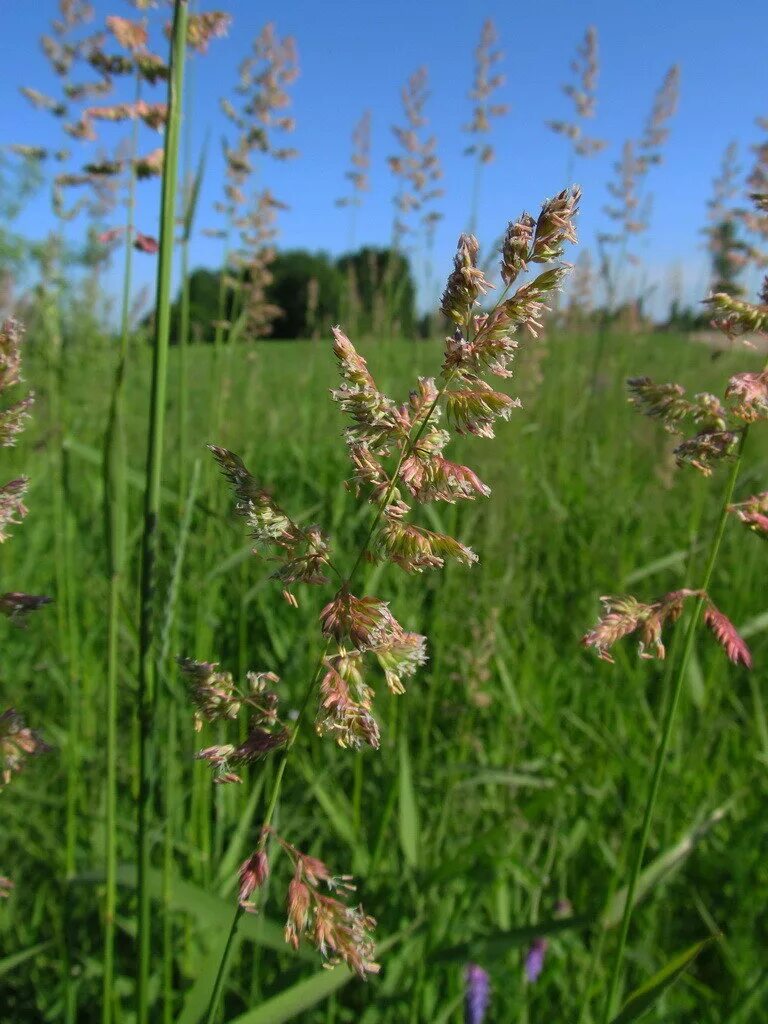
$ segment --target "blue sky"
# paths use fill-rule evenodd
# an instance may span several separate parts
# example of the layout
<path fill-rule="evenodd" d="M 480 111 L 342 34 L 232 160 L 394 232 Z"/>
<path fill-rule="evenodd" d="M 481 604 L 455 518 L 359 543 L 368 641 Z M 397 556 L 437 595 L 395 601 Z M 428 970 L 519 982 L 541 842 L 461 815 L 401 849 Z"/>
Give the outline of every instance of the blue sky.
<path fill-rule="evenodd" d="M 510 104 L 510 113 L 493 128 L 497 160 L 484 171 L 478 234 L 489 245 L 510 218 L 566 185 L 567 145 L 543 124 L 571 113 L 560 90 L 576 47 L 589 23 L 598 27 L 601 65 L 594 133 L 611 141 L 605 154 L 577 164 L 574 175 L 584 190 L 581 234 L 587 246 L 605 225 L 606 184 L 624 138 L 639 136 L 658 84 L 672 63 L 681 65 L 681 97 L 662 165 L 653 170 L 648 184 L 654 195 L 651 229 L 638 248 L 650 280 L 659 280 L 658 303 L 669 301 L 668 270 L 677 266 L 688 298 L 700 296 L 706 288 L 706 265 L 700 237 L 707 199 L 726 144 L 738 140 L 742 165 L 751 163 L 748 147 L 761 137 L 754 118 L 768 114 L 768 7 L 763 0 L 745 0 L 726 6 L 715 0 L 648 0 L 642 3 L 613 0 L 554 0 L 546 4 L 515 5 L 494 0 L 481 3 L 390 0 L 383 2 L 284 0 L 278 4 L 219 0 L 235 17 L 229 38 L 212 43 L 209 55 L 193 62 L 192 150 L 195 154 L 210 131 L 211 152 L 197 226 L 217 226 L 213 206 L 224 182 L 218 142 L 223 126 L 217 99 L 232 92 L 238 65 L 263 23 L 273 19 L 279 33 L 296 36 L 302 73 L 293 90 L 297 130 L 292 140 L 302 155 L 290 164 L 262 164 L 259 178 L 291 207 L 280 219 L 280 244 L 342 253 L 349 242 L 349 212 L 335 208 L 333 200 L 343 192 L 353 126 L 366 107 L 373 115 L 371 189 L 357 218 L 356 243 L 387 243 L 391 232 L 393 183 L 385 158 L 394 151 L 391 124 L 401 122 L 399 91 L 407 76 L 422 64 L 428 68 L 432 94 L 427 110 L 445 172 L 442 221 L 436 234 L 435 265 L 440 278 L 448 267 L 458 232 L 467 226 L 473 165 L 461 152 L 467 140 L 459 129 L 469 118 L 473 52 L 484 17 L 495 19 L 507 81 L 498 99 Z M 17 89 L 23 83 L 51 92 L 56 84 L 37 42 L 56 11 L 53 0 L 3 5 L 3 24 L 0 141 L 60 145 L 59 123 L 30 107 Z M 46 196 L 39 196 L 19 220 L 21 229 L 42 236 L 50 224 Z M 155 231 L 159 195 L 153 186 L 142 185 L 140 228 Z M 192 249 L 192 265 L 217 265 L 221 245 L 197 234 Z M 95 0 L 98 21 L 109 13 L 131 14 L 124 0 Z M 138 285 L 154 280 L 154 258 L 139 256 Z M 147 149 L 160 140 L 143 137 Z M 116 290 L 119 266 L 110 277 Z"/>

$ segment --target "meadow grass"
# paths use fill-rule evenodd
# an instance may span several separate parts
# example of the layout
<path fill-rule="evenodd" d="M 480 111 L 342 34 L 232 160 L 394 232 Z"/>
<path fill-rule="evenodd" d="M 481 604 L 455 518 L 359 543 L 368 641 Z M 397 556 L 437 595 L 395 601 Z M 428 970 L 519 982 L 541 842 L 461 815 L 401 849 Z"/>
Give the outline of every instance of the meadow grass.
<path fill-rule="evenodd" d="M 245 918 L 222 1007 L 226 1022 L 461 1021 L 464 965 L 472 959 L 491 972 L 493 1021 L 599 1020 L 621 909 L 621 896 L 665 704 L 661 666 L 638 661 L 627 644 L 613 667 L 597 662 L 578 644 L 602 593 L 626 590 L 652 597 L 692 581 L 713 525 L 706 480 L 675 469 L 667 437 L 628 407 L 621 381 L 642 372 L 707 388 L 761 357 L 728 352 L 715 361 L 704 346 L 667 334 L 606 340 L 597 381 L 592 384 L 593 337 L 553 336 L 521 357 L 512 389 L 524 402 L 490 447 L 466 438 L 455 446 L 494 490 L 494 501 L 424 510 L 425 524 L 472 540 L 482 564 L 470 570 L 454 566 L 415 589 L 392 569 L 367 567 L 367 585 L 392 601 L 402 624 L 428 634 L 431 658 L 403 701 L 387 696 L 377 701 L 384 757 L 365 750 L 353 756 L 314 736 L 300 736 L 274 820 L 301 848 L 354 871 L 363 903 L 375 912 L 387 966 L 381 977 L 359 984 L 342 968 L 323 972 L 311 951 L 294 958 L 282 942 L 280 897 L 267 898 L 264 914 Z M 350 474 L 339 437 L 343 422 L 327 391 L 336 381 L 330 341 L 188 347 L 187 447 L 179 453 L 175 415 L 168 418 L 158 567 L 162 716 L 154 725 L 167 805 L 150 828 L 152 901 L 172 911 L 164 944 L 162 915 L 152 914 L 151 1016 L 194 1023 L 205 1013 L 234 898 L 237 866 L 256 841 L 249 824 L 270 786 L 274 762 L 252 767 L 241 787 L 211 787 L 207 767 L 192 760 L 199 743 L 172 658 L 178 651 L 216 660 L 241 676 L 247 668 L 276 670 L 287 707 L 296 705 L 318 651 L 315 595 L 298 588 L 299 610 L 276 602 L 219 480 L 194 469 L 210 440 L 236 451 L 299 521 L 329 525 L 348 562 L 363 540 L 370 519 L 337 482 Z M 105 554 L 101 453 L 115 363 L 108 345 L 84 337 L 63 350 L 60 377 L 51 376 L 33 337 L 25 375 L 39 395 L 36 417 L 10 459 L 31 477 L 23 542 L 2 547 L 6 576 L 29 592 L 57 594 L 55 518 L 48 514 L 55 451 L 47 409 L 55 408 L 63 438 L 62 501 L 72 522 L 69 597 L 78 625 L 77 665 L 53 614 L 36 616 L 24 633 L 5 625 L 6 689 L 13 704 L 32 710 L 56 750 L 23 773 L 5 804 L 0 861 L 18 886 L 0 914 L 0 980 L 7 1019 L 32 1023 L 61 1013 L 60 964 L 68 962 L 79 1022 L 100 1020 L 106 834 L 105 669 L 109 583 Z M 764 902 L 768 884 L 760 842 L 768 737 L 759 676 L 729 666 L 713 644 L 704 642 L 690 663 L 646 859 L 659 869 L 644 876 L 624 967 L 626 988 L 639 984 L 684 947 L 720 930 L 724 938 L 701 954 L 694 973 L 661 997 L 649 1020 L 758 1022 L 766 993 Z M 136 343 L 128 358 L 124 398 L 128 501 L 124 603 L 119 640 L 116 971 L 115 1021 L 130 1020 L 135 972 L 135 806 L 139 782 L 136 722 L 140 531 L 151 352 Z M 729 524 L 710 590 L 749 639 L 758 667 L 768 654 L 762 575 L 751 537 Z M 437 344 L 379 340 L 362 347 L 383 390 L 398 395 L 440 358 Z M 544 972 L 534 985 L 525 983 L 522 960 L 533 937 L 550 931 Z M 737 499 L 758 490 L 768 459 L 756 432 Z M 218 374 L 224 387 L 220 432 L 207 437 Z M 78 819 L 73 852 L 64 843 L 68 792 Z M 74 684 L 86 696 L 75 731 L 67 718 Z M 168 407 L 178 408 L 176 350 L 170 352 Z M 563 925 L 555 908 L 567 898 L 575 916 Z"/>

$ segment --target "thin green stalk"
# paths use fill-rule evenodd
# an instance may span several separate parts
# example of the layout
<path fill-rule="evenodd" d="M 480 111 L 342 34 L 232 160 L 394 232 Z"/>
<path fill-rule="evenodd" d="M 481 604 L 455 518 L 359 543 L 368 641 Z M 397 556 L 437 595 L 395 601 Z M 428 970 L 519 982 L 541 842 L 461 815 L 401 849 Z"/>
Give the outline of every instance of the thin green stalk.
<path fill-rule="evenodd" d="M 698 625 L 706 599 L 706 595 L 717 560 L 728 516 L 728 508 L 733 496 L 741 465 L 748 431 L 746 426 L 742 432 L 738 450 L 733 462 L 727 482 L 720 514 L 713 536 L 700 588 L 702 594 L 697 600 L 686 630 L 682 654 L 673 683 L 672 693 L 666 711 L 649 786 L 638 843 L 633 857 L 617 947 L 614 959 L 602 1016 L 602 1024 L 608 1024 L 614 1007 L 633 908 L 637 884 L 640 875 L 676 713 L 694 646 Z"/>
<path fill-rule="evenodd" d="M 138 121 L 134 121 L 129 168 L 121 321 L 121 337 L 109 418 L 105 439 L 104 471 L 105 477 L 105 516 L 109 581 L 107 645 L 106 798 L 105 868 L 106 872 L 102 1002 L 102 1024 L 112 1024 L 114 1009 L 115 943 L 115 921 L 117 898 L 117 730 L 119 673 L 120 598 L 125 555 L 127 522 L 126 449 L 123 403 L 124 379 L 129 341 L 136 178 L 133 160 L 138 152 Z M 137 74 L 136 89 L 136 103 L 141 99 L 141 78 Z"/>
<path fill-rule="evenodd" d="M 55 557 L 57 637 L 59 650 L 67 665 L 68 698 L 67 703 L 67 757 L 64 841 L 64 873 L 65 883 L 64 902 L 67 907 L 70 899 L 70 883 L 75 873 L 78 814 L 78 791 L 80 775 L 80 737 L 81 733 L 80 690 L 72 646 L 72 632 L 69 620 L 71 605 L 69 595 L 71 578 L 68 574 L 68 531 L 63 479 L 62 410 L 63 386 L 61 319 L 59 305 L 59 259 L 60 237 L 51 234 L 44 255 L 43 273 L 44 299 L 43 318 L 49 347 L 46 353 L 49 429 L 53 438 L 51 482 Z M 76 1012 L 76 992 L 71 969 L 72 944 L 70 935 L 71 917 L 66 915 L 62 953 L 62 980 L 65 1024 L 74 1024 Z"/>
<path fill-rule="evenodd" d="M 167 722 L 167 744 L 165 794 L 165 810 L 162 887 L 163 909 L 163 1024 L 173 1024 L 174 1015 L 173 954 L 173 938 L 174 934 L 173 917 L 170 911 L 172 888 L 174 843 L 174 812 L 177 798 L 176 775 L 177 737 L 177 710 L 175 702 L 171 701 L 167 704 L 168 717 Z"/>
<path fill-rule="evenodd" d="M 178 370 L 178 419 L 179 495 L 186 494 L 186 466 L 188 411 L 188 351 L 190 323 L 189 245 L 205 160 L 205 149 L 196 176 L 192 178 L 191 165 L 191 123 L 187 121 L 184 127 L 183 154 L 183 179 L 185 183 L 181 216 L 181 279 L 182 283 L 180 313 L 177 342 L 179 351 Z M 187 76 L 185 105 L 187 110 L 192 110 L 192 65 Z"/>
<path fill-rule="evenodd" d="M 189 384 L 188 365 L 188 348 L 190 324 L 189 240 L 186 234 L 181 239 L 181 265 L 182 285 L 178 343 L 178 462 L 179 495 L 186 493 L 186 458 L 188 447 L 187 436 L 188 414 L 188 388 Z"/>
<path fill-rule="evenodd" d="M 477 228 L 481 187 L 482 166 L 481 153 L 479 145 L 473 173 L 473 182 L 471 195 L 470 216 L 468 228 L 467 230 L 469 234 L 476 234 Z"/>
<path fill-rule="evenodd" d="M 151 950 L 151 912 L 148 879 L 151 853 L 150 830 L 154 776 L 154 757 L 150 748 L 156 697 L 156 629 L 154 602 L 161 486 L 171 301 L 172 263 L 174 242 L 179 145 L 182 110 L 188 10 L 188 0 L 175 0 L 168 91 L 168 118 L 165 135 L 156 308 L 144 508 L 144 523 L 141 562 L 138 711 L 139 733 L 138 868 L 137 915 L 138 963 L 137 994 L 137 1024 L 149 1024 L 149 985 Z"/>

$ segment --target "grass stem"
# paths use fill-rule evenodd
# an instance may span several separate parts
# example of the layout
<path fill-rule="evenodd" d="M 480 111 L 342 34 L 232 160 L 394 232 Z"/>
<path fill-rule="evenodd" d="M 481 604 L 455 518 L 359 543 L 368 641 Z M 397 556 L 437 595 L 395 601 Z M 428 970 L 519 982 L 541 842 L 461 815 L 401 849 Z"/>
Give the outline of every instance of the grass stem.
<path fill-rule="evenodd" d="M 179 144 L 182 110 L 188 10 L 187 0 L 175 0 L 171 46 L 167 125 L 165 135 L 154 342 L 141 561 L 141 605 L 139 639 L 139 689 L 138 696 L 140 789 L 138 803 L 137 852 L 138 870 L 137 913 L 138 964 L 137 977 L 137 1024 L 149 1024 L 149 984 L 151 953 L 151 924 L 149 882 L 151 847 L 150 832 L 154 771 L 154 760 L 150 747 L 156 696 L 156 628 L 154 607 L 159 518 L 161 499 L 162 465 L 171 302 L 172 264 L 174 242 Z"/>

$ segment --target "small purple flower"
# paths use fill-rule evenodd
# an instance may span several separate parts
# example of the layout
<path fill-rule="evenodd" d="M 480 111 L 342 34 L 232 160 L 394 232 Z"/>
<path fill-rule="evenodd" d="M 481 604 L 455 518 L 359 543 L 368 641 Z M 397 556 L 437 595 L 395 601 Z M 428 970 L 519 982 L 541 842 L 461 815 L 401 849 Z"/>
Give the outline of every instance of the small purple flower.
<path fill-rule="evenodd" d="M 536 982 L 540 975 L 543 968 L 545 955 L 548 947 L 548 942 L 546 938 L 539 937 L 534 940 L 529 949 L 525 961 L 525 974 L 528 982 L 532 984 Z"/>
<path fill-rule="evenodd" d="M 490 981 L 488 973 L 479 965 L 471 963 L 465 968 L 466 1000 L 465 1024 L 482 1024 L 488 1007 L 490 994 Z"/>

